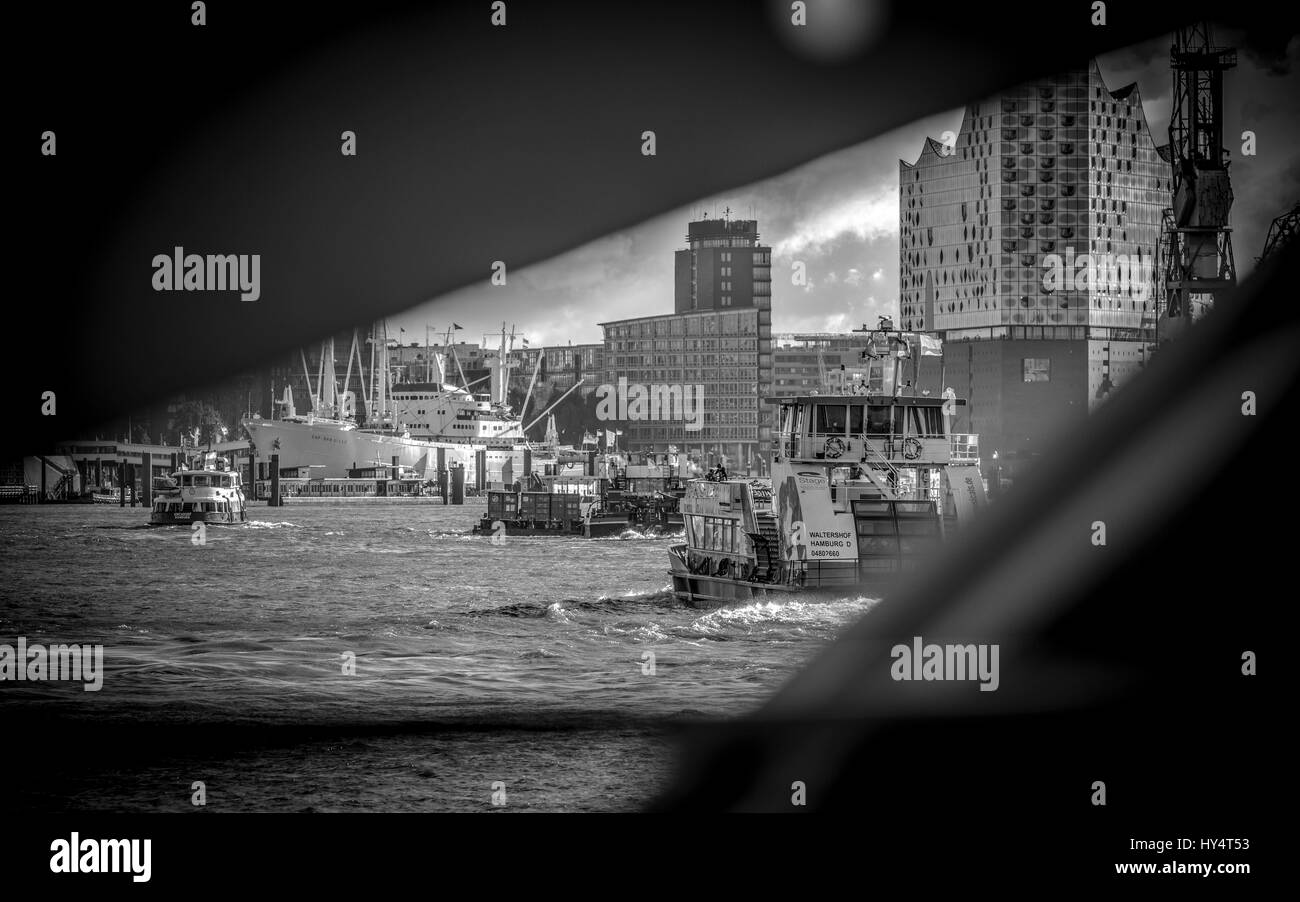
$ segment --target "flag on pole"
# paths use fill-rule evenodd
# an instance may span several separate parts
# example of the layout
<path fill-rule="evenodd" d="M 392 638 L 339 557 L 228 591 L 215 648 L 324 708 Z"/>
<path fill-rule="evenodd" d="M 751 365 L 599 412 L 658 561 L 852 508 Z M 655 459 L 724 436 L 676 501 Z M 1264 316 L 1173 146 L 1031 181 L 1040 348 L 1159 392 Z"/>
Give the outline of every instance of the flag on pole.
<path fill-rule="evenodd" d="M 461 330 L 463 327 L 456 323 L 453 323 L 453 329 L 456 330 Z"/>
<path fill-rule="evenodd" d="M 921 356 L 942 356 L 942 340 L 925 334 L 920 334 Z"/>

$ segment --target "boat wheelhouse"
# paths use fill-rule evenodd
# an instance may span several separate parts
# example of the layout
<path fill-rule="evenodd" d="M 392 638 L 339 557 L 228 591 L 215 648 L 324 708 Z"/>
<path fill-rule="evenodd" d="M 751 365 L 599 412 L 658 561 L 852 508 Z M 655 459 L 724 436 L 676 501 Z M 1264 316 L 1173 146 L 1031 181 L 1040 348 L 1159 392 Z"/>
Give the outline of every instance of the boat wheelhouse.
<path fill-rule="evenodd" d="M 156 491 L 150 518 L 150 525 L 171 525 L 201 522 L 208 524 L 230 524 L 247 522 L 247 508 L 240 473 L 231 467 L 228 459 L 209 452 L 191 466 L 177 470 L 170 478 L 170 484 Z"/>
<path fill-rule="evenodd" d="M 951 432 L 954 409 L 965 404 L 948 393 L 944 398 L 855 395 L 812 395 L 781 399 L 770 479 L 712 477 L 692 480 L 680 502 L 687 541 L 669 549 L 674 595 L 692 604 L 715 604 L 789 592 L 887 592 L 901 574 L 923 567 L 942 540 L 986 503 L 976 435 Z"/>

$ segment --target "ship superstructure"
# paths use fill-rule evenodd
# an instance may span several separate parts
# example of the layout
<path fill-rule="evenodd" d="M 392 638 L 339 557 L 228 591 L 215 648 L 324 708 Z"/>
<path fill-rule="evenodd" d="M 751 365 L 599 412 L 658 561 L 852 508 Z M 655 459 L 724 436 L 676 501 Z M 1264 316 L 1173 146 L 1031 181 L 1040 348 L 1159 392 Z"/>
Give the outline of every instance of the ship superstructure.
<path fill-rule="evenodd" d="M 692 604 L 714 604 L 793 592 L 887 592 L 900 575 L 924 565 L 943 538 L 987 503 L 980 473 L 977 435 L 953 433 L 951 425 L 955 408 L 964 404 L 949 392 L 942 398 L 865 395 L 809 395 L 782 399 L 770 479 L 736 478 L 719 471 L 690 482 L 680 503 L 687 540 L 669 549 L 674 595 Z"/>

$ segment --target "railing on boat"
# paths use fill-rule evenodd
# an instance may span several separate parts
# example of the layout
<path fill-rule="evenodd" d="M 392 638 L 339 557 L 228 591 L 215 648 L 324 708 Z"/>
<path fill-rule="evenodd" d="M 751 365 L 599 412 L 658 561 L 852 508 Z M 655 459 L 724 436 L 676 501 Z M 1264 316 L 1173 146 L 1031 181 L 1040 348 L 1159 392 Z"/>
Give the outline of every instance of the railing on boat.
<path fill-rule="evenodd" d="M 882 461 L 904 466 L 916 463 L 946 463 L 950 455 L 950 440 L 945 435 L 927 435 L 861 434 L 849 435 L 813 433 L 801 435 L 781 434 L 778 445 L 789 459 L 840 461 L 847 465 L 866 459 L 878 463 Z"/>
<path fill-rule="evenodd" d="M 978 463 L 980 459 L 979 454 L 979 443 L 977 434 L 965 434 L 955 433 L 950 435 L 950 463 Z"/>
<path fill-rule="evenodd" d="M 923 464 L 974 463 L 979 461 L 978 435 L 971 433 L 955 433 L 948 435 L 902 435 L 888 434 L 846 435 L 813 433 L 804 435 L 780 434 L 777 446 L 788 459 L 841 461 L 846 465 L 863 461 L 886 468 Z"/>

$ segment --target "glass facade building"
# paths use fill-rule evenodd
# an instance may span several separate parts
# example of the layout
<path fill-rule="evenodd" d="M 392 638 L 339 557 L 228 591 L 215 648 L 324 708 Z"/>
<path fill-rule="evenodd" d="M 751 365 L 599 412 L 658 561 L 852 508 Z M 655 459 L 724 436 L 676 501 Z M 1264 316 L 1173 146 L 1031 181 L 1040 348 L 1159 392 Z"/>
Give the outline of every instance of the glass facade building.
<path fill-rule="evenodd" d="M 1045 435 L 1063 421 L 1082 416 L 1141 368 L 1154 338 L 1157 289 L 1156 260 L 1162 209 L 1169 205 L 1170 174 L 1148 126 L 1136 84 L 1110 91 L 1095 63 L 1024 85 L 968 107 L 955 141 L 945 145 L 929 139 L 915 163 L 899 162 L 901 328 L 937 333 L 944 341 L 946 382 L 970 402 L 967 430 L 982 434 L 982 446 L 1012 460 L 1036 454 Z"/>

